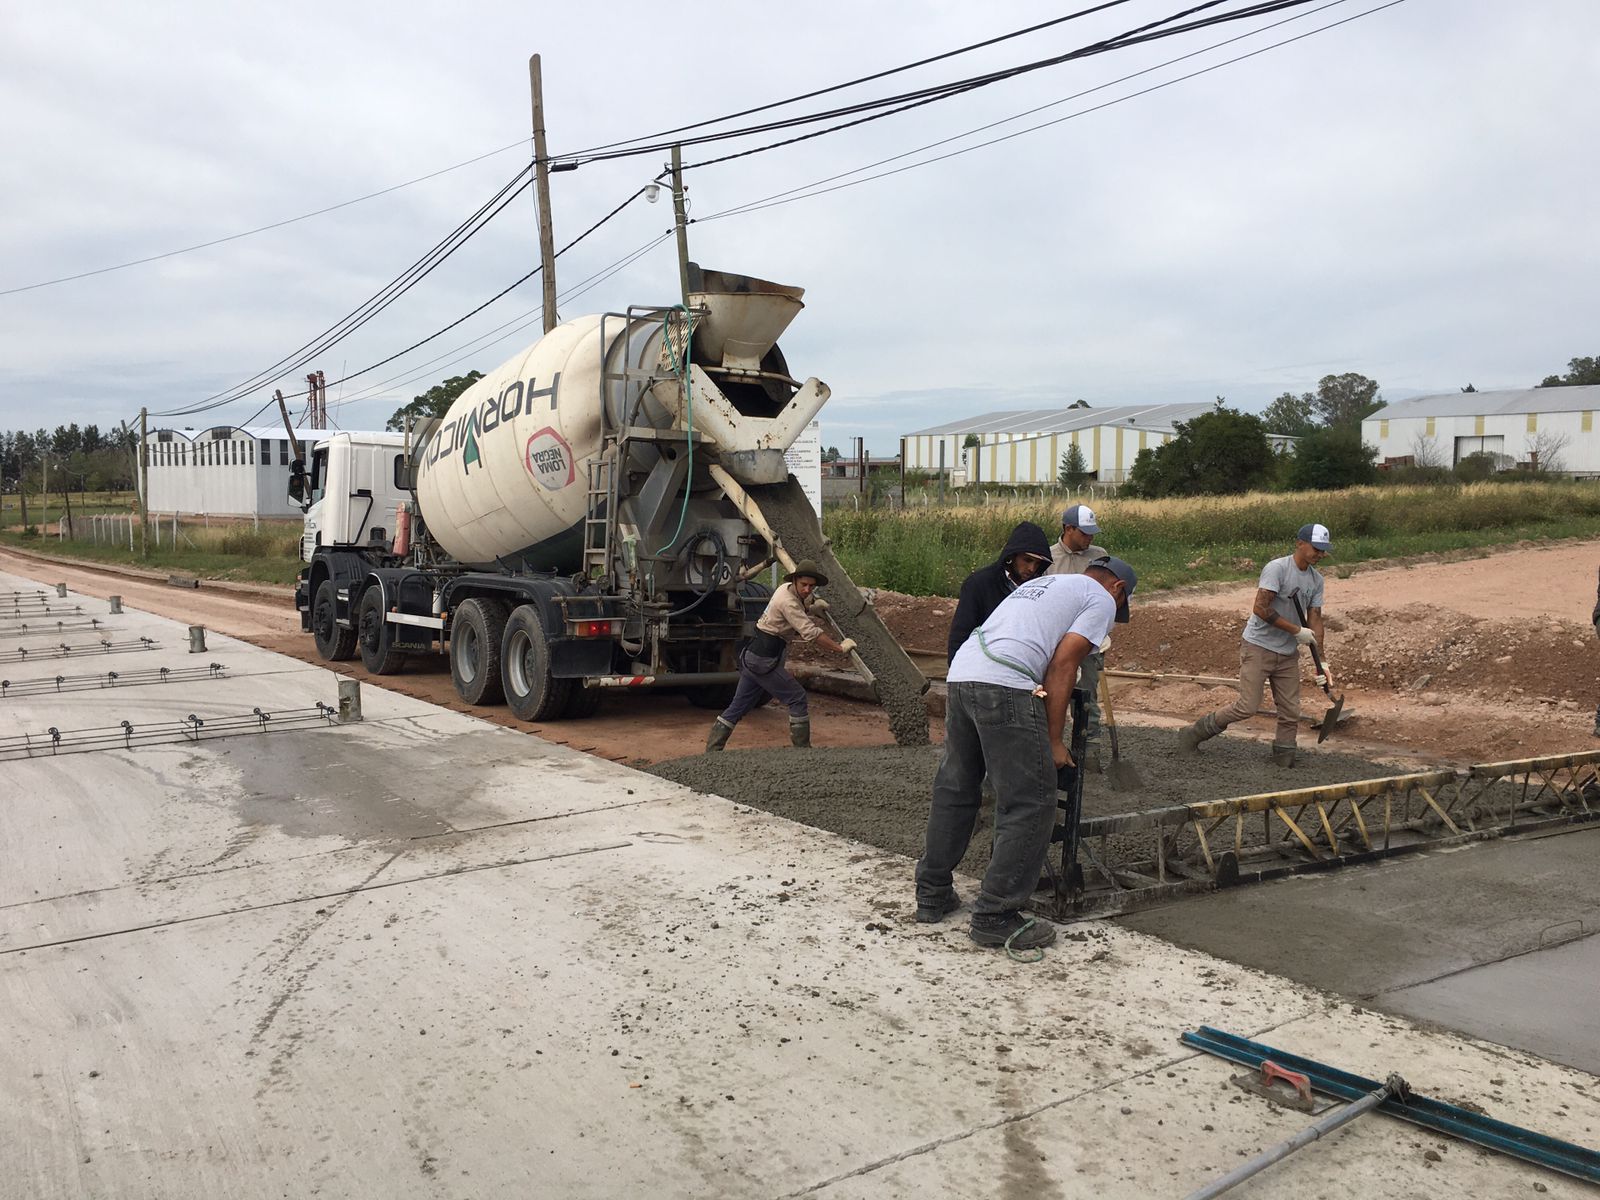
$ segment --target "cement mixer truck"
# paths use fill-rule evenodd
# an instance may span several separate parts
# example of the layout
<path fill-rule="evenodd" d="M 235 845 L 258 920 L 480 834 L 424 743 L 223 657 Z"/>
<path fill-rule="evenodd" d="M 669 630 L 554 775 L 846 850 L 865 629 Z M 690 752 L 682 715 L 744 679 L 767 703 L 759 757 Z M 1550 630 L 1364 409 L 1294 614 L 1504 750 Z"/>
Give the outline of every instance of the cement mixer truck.
<path fill-rule="evenodd" d="M 736 645 L 751 634 L 769 593 L 762 581 L 770 565 L 828 553 L 809 502 L 788 474 L 783 452 L 827 401 L 829 389 L 816 379 L 793 379 L 776 340 L 802 308 L 803 289 L 690 265 L 689 306 L 633 307 L 565 322 L 465 391 L 444 416 L 405 436 L 338 435 L 319 447 L 309 471 L 292 474 L 290 494 L 310 508 L 296 598 L 302 623 L 326 661 L 359 658 L 376 675 L 399 671 L 409 655 L 444 650 L 458 695 L 473 705 L 504 702 L 529 721 L 588 716 L 607 688 L 648 687 L 677 691 L 703 707 L 722 707 L 737 679 Z M 850 606 L 849 625 L 881 626 L 864 601 Z M 861 598 L 840 570 L 837 584 Z"/>

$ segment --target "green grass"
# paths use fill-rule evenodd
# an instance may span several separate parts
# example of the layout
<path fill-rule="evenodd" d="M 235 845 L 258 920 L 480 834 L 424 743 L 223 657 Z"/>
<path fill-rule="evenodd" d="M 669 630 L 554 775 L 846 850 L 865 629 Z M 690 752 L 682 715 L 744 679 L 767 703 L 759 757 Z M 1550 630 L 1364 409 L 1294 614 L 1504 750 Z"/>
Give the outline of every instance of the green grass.
<path fill-rule="evenodd" d="M 10 530 L 0 534 L 0 543 L 35 552 L 96 562 L 133 566 L 158 571 L 209 579 L 292 584 L 301 566 L 298 555 L 300 525 L 296 523 L 264 525 L 258 530 L 247 526 L 181 527 L 180 547 L 175 551 L 167 544 L 171 526 L 163 527 L 161 548 L 151 545 L 149 556 L 143 558 L 137 548 L 78 540 L 63 541 L 43 534 L 31 538 Z"/>
<path fill-rule="evenodd" d="M 1292 551 L 1294 531 L 1310 520 L 1330 526 L 1336 551 L 1323 570 L 1336 575 L 1361 562 L 1440 552 L 1489 548 L 1523 540 L 1546 540 L 1600 535 L 1600 484 L 1567 482 L 1364 488 L 1333 492 L 1270 493 L 1155 501 L 1105 499 L 1094 504 L 1103 530 L 1097 542 L 1130 561 L 1140 573 L 1141 590 L 1159 590 L 1191 583 L 1253 579 L 1267 560 Z M 823 524 L 838 556 L 856 583 L 918 595 L 954 595 L 970 570 L 994 560 L 1014 525 L 1023 519 L 1038 523 L 1052 540 L 1059 534 L 1060 507 L 1041 509 L 1037 502 L 983 507 L 825 513 Z"/>

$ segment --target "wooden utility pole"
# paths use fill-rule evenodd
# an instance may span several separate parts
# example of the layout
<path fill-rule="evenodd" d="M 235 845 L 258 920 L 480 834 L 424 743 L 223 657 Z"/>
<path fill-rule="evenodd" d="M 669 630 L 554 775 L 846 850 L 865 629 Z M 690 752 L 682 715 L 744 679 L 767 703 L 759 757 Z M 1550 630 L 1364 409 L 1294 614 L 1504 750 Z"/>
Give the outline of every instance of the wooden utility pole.
<path fill-rule="evenodd" d="M 540 55 L 534 54 L 529 60 L 534 147 L 536 199 L 539 233 L 541 272 L 543 291 L 543 328 L 545 333 L 552 331 L 557 323 L 557 309 L 553 228 L 550 211 L 549 170 L 546 145 Z"/>
<path fill-rule="evenodd" d="M 147 489 L 148 452 L 147 431 L 147 408 L 142 407 L 140 413 L 140 428 L 137 481 L 141 519 L 140 542 L 141 557 L 148 558 L 149 551 L 148 538 L 149 515 Z"/>
<path fill-rule="evenodd" d="M 681 147 L 674 143 L 671 156 L 672 191 L 682 304 L 688 309 L 690 288 L 688 266 L 688 254 L 686 230 L 686 208 L 682 174 Z"/>

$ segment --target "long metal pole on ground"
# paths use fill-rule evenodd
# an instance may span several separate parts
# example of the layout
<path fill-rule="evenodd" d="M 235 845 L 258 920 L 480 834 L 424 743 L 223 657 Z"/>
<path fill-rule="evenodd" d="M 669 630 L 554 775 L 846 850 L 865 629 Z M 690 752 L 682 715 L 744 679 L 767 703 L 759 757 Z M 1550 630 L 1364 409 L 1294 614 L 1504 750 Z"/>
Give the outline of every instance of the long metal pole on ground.
<path fill-rule="evenodd" d="M 532 102 L 536 202 L 538 220 L 543 302 L 543 331 L 548 334 L 557 325 L 557 309 L 553 229 L 550 208 L 549 176 L 542 92 L 542 73 L 540 55 L 534 54 L 528 59 Z"/>
<path fill-rule="evenodd" d="M 1398 1075 L 1390 1075 L 1384 1086 L 1341 1109 L 1325 1116 L 1291 1138 L 1272 1147 L 1205 1187 L 1191 1193 L 1186 1200 L 1209 1200 L 1228 1191 L 1299 1149 L 1369 1112 L 1390 1098 L 1404 1095 L 1407 1086 Z"/>

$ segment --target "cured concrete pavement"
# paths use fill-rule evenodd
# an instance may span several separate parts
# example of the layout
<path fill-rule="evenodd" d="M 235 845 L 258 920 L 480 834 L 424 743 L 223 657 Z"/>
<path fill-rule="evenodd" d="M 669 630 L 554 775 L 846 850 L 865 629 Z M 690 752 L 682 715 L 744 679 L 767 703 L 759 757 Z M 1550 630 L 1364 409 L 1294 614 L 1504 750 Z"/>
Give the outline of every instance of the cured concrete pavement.
<path fill-rule="evenodd" d="M 1179 1033 L 1206 1022 L 1371 1075 L 1397 1069 L 1441 1099 L 1482 1101 L 1492 1079 L 1494 1116 L 1591 1145 L 1600 1126 L 1596 1080 L 1530 1055 L 1357 1007 L 1322 992 L 1110 923 L 1078 925 L 1035 967 L 974 947 L 959 916 L 931 929 L 910 922 L 909 861 L 370 686 L 365 721 L 82 753 L 0 758 L 0 1015 L 0 1176 L 8 1193 L 33 1197 L 498 1196 L 1181 1196 L 1305 1122 L 1231 1088 L 1232 1067 L 1181 1047 Z M 1429 1196 L 1588 1195 L 1578 1183 L 1371 1117 L 1283 1163 L 1237 1196 Z M 0 700 L 0 737 L 199 716 L 214 729 L 233 713 L 289 713 L 335 697 L 331 673 L 213 635 L 209 652 L 227 678 Z M 152 636 L 160 649 L 120 657 L 113 667 L 194 666 L 181 625 L 133 612 L 113 620 L 117 637 Z M 11 680 L 108 669 L 89 659 L 4 665 Z M 32 583 L 0 575 L 0 597 Z"/>

